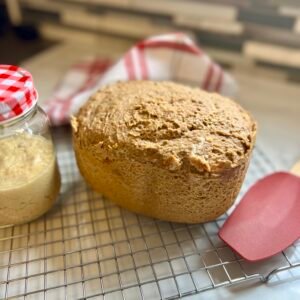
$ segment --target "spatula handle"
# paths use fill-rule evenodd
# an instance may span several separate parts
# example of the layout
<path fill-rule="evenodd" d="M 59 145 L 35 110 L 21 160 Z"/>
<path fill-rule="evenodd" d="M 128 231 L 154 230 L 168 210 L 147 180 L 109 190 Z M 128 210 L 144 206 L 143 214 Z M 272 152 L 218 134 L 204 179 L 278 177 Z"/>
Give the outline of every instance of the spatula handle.
<path fill-rule="evenodd" d="M 293 165 L 292 169 L 290 171 L 291 173 L 297 176 L 300 176 L 300 161 L 297 162 L 297 163 Z"/>

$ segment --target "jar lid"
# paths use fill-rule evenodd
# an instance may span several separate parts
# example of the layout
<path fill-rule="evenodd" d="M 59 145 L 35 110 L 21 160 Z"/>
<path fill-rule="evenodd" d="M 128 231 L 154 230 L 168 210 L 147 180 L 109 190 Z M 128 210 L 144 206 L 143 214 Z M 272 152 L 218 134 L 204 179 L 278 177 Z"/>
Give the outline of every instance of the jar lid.
<path fill-rule="evenodd" d="M 32 76 L 29 72 L 17 66 L 9 65 L 0 65 L 0 123 L 13 119 L 25 114 L 27 112 L 36 104 L 37 100 L 37 92 L 34 86 Z"/>

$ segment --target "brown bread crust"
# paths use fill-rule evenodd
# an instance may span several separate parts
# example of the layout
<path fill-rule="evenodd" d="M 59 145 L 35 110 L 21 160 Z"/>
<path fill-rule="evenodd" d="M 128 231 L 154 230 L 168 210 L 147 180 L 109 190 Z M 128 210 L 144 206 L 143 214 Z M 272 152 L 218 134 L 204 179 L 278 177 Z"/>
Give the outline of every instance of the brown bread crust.
<path fill-rule="evenodd" d="M 225 212 L 232 204 L 239 190 L 244 178 L 255 139 L 256 125 L 250 115 L 235 102 L 216 94 L 211 94 L 200 90 L 169 82 L 131 81 L 108 86 L 97 93 L 82 107 L 76 118 L 72 120 L 74 147 L 79 168 L 89 185 L 123 207 L 150 216 L 170 221 L 194 223 L 212 220 Z"/>

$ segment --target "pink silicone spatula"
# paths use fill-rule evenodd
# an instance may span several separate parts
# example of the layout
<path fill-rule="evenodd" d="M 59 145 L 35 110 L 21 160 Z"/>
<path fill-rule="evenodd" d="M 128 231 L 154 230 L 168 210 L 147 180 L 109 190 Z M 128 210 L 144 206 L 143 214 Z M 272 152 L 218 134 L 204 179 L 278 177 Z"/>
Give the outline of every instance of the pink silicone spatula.
<path fill-rule="evenodd" d="M 300 176 L 300 161 L 292 168 L 290 173 L 286 172 L 277 172 L 265 177 L 257 182 L 250 188 L 236 208 L 223 225 L 219 232 L 219 237 L 241 256 L 247 260 L 254 261 L 265 259 L 280 252 L 289 246 L 300 237 Z"/>

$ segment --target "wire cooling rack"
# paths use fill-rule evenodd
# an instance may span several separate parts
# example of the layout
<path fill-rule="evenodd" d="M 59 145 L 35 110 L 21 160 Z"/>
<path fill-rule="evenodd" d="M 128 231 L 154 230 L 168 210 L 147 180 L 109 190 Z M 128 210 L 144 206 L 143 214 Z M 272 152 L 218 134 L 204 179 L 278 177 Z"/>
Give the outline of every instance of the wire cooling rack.
<path fill-rule="evenodd" d="M 296 243 L 284 252 L 263 263 L 248 263 L 235 254 L 218 238 L 217 233 L 226 218 L 227 213 L 215 221 L 197 225 L 178 224 L 156 220 L 131 213 L 102 198 L 87 187 L 78 172 L 72 150 L 69 129 L 61 128 L 54 133 L 63 183 L 60 199 L 52 210 L 42 218 L 27 224 L 0 228 L 0 297 L 7 299 L 158 299 L 175 299 L 194 294 L 203 293 L 207 290 L 222 286 L 240 283 L 251 280 L 267 281 L 272 274 L 298 266 L 300 262 L 300 242 Z M 241 194 L 256 180 L 275 168 L 258 146 L 254 152 L 251 164 Z"/>

